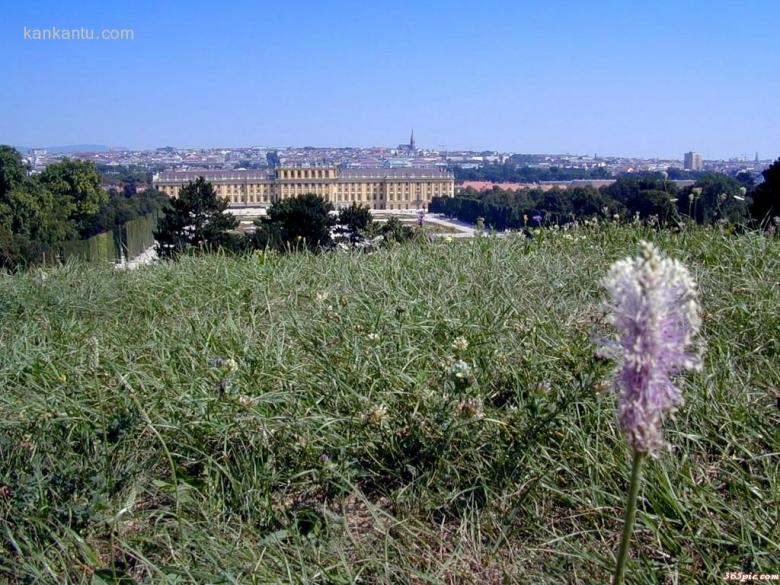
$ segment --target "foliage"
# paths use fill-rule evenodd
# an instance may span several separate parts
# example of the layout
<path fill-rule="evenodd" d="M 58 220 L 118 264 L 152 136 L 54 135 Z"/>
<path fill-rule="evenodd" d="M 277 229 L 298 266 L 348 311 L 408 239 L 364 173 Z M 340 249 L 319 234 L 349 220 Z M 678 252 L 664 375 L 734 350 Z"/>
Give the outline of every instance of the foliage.
<path fill-rule="evenodd" d="M 85 220 L 81 235 L 86 238 L 99 233 L 115 229 L 135 219 L 159 212 L 169 204 L 169 197 L 154 189 L 148 189 L 141 193 L 128 195 L 124 192 L 109 191 L 108 201 L 100 208 L 98 212 Z"/>
<path fill-rule="evenodd" d="M 475 169 L 465 169 L 456 165 L 451 167 L 457 181 L 480 181 L 503 182 L 536 183 L 547 181 L 566 181 L 582 179 L 608 179 L 611 175 L 606 169 L 599 167 L 591 169 L 528 166 L 509 161 L 502 164 L 497 163 L 485 165 Z"/>
<path fill-rule="evenodd" d="M 497 187 L 480 192 L 468 187 L 452 198 L 434 198 L 429 207 L 430 211 L 445 214 L 473 224 L 478 217 L 483 217 L 487 225 L 499 230 L 527 227 L 529 217 L 542 216 L 545 223 L 559 224 L 595 217 L 610 217 L 617 215 L 631 220 L 636 216 L 643 220 L 657 221 L 662 225 L 678 225 L 682 217 L 688 216 L 696 222 L 708 224 L 722 222 L 740 225 L 747 223 L 750 198 L 742 182 L 723 174 L 703 173 L 695 185 L 681 191 L 663 173 L 638 173 L 622 175 L 611 184 L 597 189 L 592 186 L 545 190 L 539 189 L 503 190 Z"/>
<path fill-rule="evenodd" d="M 304 248 L 311 251 L 315 251 L 332 246 L 331 230 L 336 223 L 336 218 L 331 214 L 334 210 L 333 205 L 318 195 L 309 193 L 286 199 L 276 201 L 268 208 L 266 216 L 255 222 L 257 229 L 253 237 L 254 246 L 259 249 L 270 248 L 284 250 Z"/>
<path fill-rule="evenodd" d="M 151 185 L 154 173 L 165 169 L 163 165 L 117 165 L 97 164 L 96 169 L 103 179 L 108 181 L 120 183 L 123 185 L 126 195 L 134 194 L 136 186 L 141 185 Z"/>
<path fill-rule="evenodd" d="M 750 212 L 754 220 L 758 222 L 765 222 L 769 219 L 780 216 L 780 158 L 763 172 L 764 181 L 756 187 L 753 196 L 753 200 Z"/>
<path fill-rule="evenodd" d="M 411 240 L 415 235 L 415 229 L 402 223 L 397 217 L 392 216 L 380 227 L 379 232 L 383 237 L 386 242 L 405 242 Z"/>
<path fill-rule="evenodd" d="M 749 201 L 746 197 L 746 188 L 737 180 L 722 174 L 708 173 L 701 177 L 693 186 L 686 189 L 681 193 L 678 202 L 678 208 L 681 214 L 687 214 L 699 224 L 710 224 L 723 220 L 733 223 L 743 223 L 748 219 Z"/>
<path fill-rule="evenodd" d="M 28 170 L 23 161 L 19 153 L 11 147 L 6 145 L 0 145 L 0 195 L 4 195 L 22 184 L 27 174 Z"/>
<path fill-rule="evenodd" d="M 699 284 L 708 351 L 703 371 L 682 381 L 686 403 L 664 430 L 676 449 L 660 460 L 646 462 L 629 569 L 632 584 L 719 582 L 727 571 L 777 573 L 777 499 L 780 492 L 780 417 L 774 392 L 780 387 L 779 240 L 751 232 L 738 236 L 687 224 L 678 232 L 612 224 L 546 232 L 535 239 L 490 237 L 386 247 L 371 254 L 203 255 L 128 272 L 70 265 L 0 279 L 0 582 L 101 582 L 116 572 L 139 583 L 420 583 L 443 584 L 608 582 L 619 532 L 630 457 L 616 421 L 614 396 L 602 392 L 611 367 L 594 357 L 593 336 L 604 331 L 597 280 L 646 238 L 688 266 Z"/>
<path fill-rule="evenodd" d="M 338 226 L 335 231 L 351 243 L 357 243 L 369 235 L 373 229 L 373 218 L 370 208 L 354 201 L 350 206 L 340 209 L 338 215 Z"/>
<path fill-rule="evenodd" d="M 0 268 L 14 268 L 41 260 L 46 253 L 56 249 L 67 239 L 76 235 L 76 228 L 66 215 L 66 211 L 52 192 L 47 189 L 37 177 L 30 177 L 19 153 L 9 147 L 0 146 Z"/>
<path fill-rule="evenodd" d="M 266 159 L 268 167 L 273 168 L 278 168 L 281 164 L 280 158 L 277 151 L 270 151 L 266 153 Z"/>
<path fill-rule="evenodd" d="M 218 197 L 212 185 L 200 176 L 195 182 L 191 181 L 179 191 L 178 197 L 171 200 L 169 207 L 165 209 L 155 232 L 155 237 L 159 256 L 168 258 L 177 256 L 188 251 L 207 251 L 222 249 L 233 251 L 241 248 L 241 238 L 229 232 L 238 226 L 238 220 L 231 214 L 225 212 L 228 207 L 228 201 Z"/>
<path fill-rule="evenodd" d="M 101 178 L 92 162 L 65 159 L 67 160 L 49 165 L 40 175 L 40 180 L 44 187 L 50 191 L 64 211 L 70 221 L 73 221 L 79 233 L 84 229 L 90 217 L 98 213 L 101 207 L 108 202 L 108 195 L 101 187 Z"/>

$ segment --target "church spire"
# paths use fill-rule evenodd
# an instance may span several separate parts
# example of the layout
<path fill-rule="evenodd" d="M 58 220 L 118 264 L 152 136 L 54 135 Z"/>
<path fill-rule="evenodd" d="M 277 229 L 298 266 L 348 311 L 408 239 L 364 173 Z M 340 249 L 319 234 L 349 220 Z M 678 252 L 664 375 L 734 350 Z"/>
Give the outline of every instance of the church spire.
<path fill-rule="evenodd" d="M 412 128 L 409 146 L 410 151 L 415 151 L 416 149 L 415 141 L 414 136 L 414 131 Z"/>

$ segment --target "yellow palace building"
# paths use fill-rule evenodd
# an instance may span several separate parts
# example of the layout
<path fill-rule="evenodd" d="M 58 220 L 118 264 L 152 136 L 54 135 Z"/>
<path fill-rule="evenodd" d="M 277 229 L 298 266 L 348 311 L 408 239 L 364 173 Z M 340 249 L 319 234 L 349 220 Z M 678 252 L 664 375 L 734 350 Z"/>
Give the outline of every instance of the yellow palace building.
<path fill-rule="evenodd" d="M 338 207 L 348 206 L 355 201 L 374 209 L 405 210 L 426 208 L 432 197 L 450 197 L 454 195 L 454 177 L 452 173 L 436 168 L 353 168 L 341 169 L 337 167 L 283 167 L 275 169 L 247 170 L 196 170 L 164 172 L 154 176 L 153 183 L 155 188 L 172 197 L 176 197 L 183 186 L 201 176 L 213 185 L 220 197 L 227 199 L 231 207 L 266 207 L 275 201 L 308 193 L 318 194 Z"/>

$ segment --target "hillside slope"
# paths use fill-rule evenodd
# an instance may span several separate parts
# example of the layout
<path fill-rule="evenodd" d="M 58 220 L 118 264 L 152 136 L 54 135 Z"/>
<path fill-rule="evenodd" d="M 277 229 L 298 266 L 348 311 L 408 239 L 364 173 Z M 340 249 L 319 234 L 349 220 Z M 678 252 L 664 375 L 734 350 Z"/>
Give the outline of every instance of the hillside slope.
<path fill-rule="evenodd" d="M 701 288 L 707 349 L 704 371 L 681 382 L 688 402 L 666 429 L 674 451 L 646 466 L 628 580 L 632 583 L 716 582 L 728 571 L 779 571 L 780 415 L 775 397 L 780 389 L 780 240 L 699 229 L 677 234 L 607 226 L 564 234 L 548 232 L 532 240 L 491 238 L 401 246 L 369 254 L 185 258 L 181 262 L 118 272 L 75 265 L 0 279 L 0 576 L 10 582 L 120 582 L 118 574 L 143 582 L 190 583 L 306 582 L 315 583 L 594 583 L 607 581 L 620 532 L 630 456 L 617 428 L 613 394 L 603 391 L 611 366 L 593 357 L 592 337 L 606 330 L 599 309 L 599 281 L 614 260 L 636 253 L 638 240 L 649 239 L 690 267 Z"/>

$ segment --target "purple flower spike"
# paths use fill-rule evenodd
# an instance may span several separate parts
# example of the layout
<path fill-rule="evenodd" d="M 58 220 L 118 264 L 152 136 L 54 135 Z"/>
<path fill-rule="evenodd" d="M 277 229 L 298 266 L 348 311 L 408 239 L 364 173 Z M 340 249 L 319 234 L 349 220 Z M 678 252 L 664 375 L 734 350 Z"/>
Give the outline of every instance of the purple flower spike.
<path fill-rule="evenodd" d="M 532 215 L 532 220 L 538 225 L 540 225 L 543 219 L 542 215 L 534 215 L 533 217 Z"/>
<path fill-rule="evenodd" d="M 425 220 L 425 213 L 424 211 L 420 211 L 417 215 L 417 219 L 418 225 L 419 227 L 423 227 Z"/>
<path fill-rule="evenodd" d="M 620 389 L 618 404 L 619 419 L 627 440 L 635 452 L 656 456 L 664 446 L 661 427 L 666 415 L 674 412 L 684 401 L 681 392 L 672 382 L 672 377 L 685 369 L 701 369 L 700 347 L 690 350 L 700 329 L 701 320 L 695 284 L 686 268 L 678 261 L 662 257 L 652 243 L 642 242 L 640 256 L 619 261 L 613 265 L 603 283 L 609 293 L 610 298 L 606 305 L 611 322 L 617 331 L 618 339 L 605 342 L 600 349 L 600 355 L 619 360 L 614 384 Z"/>

